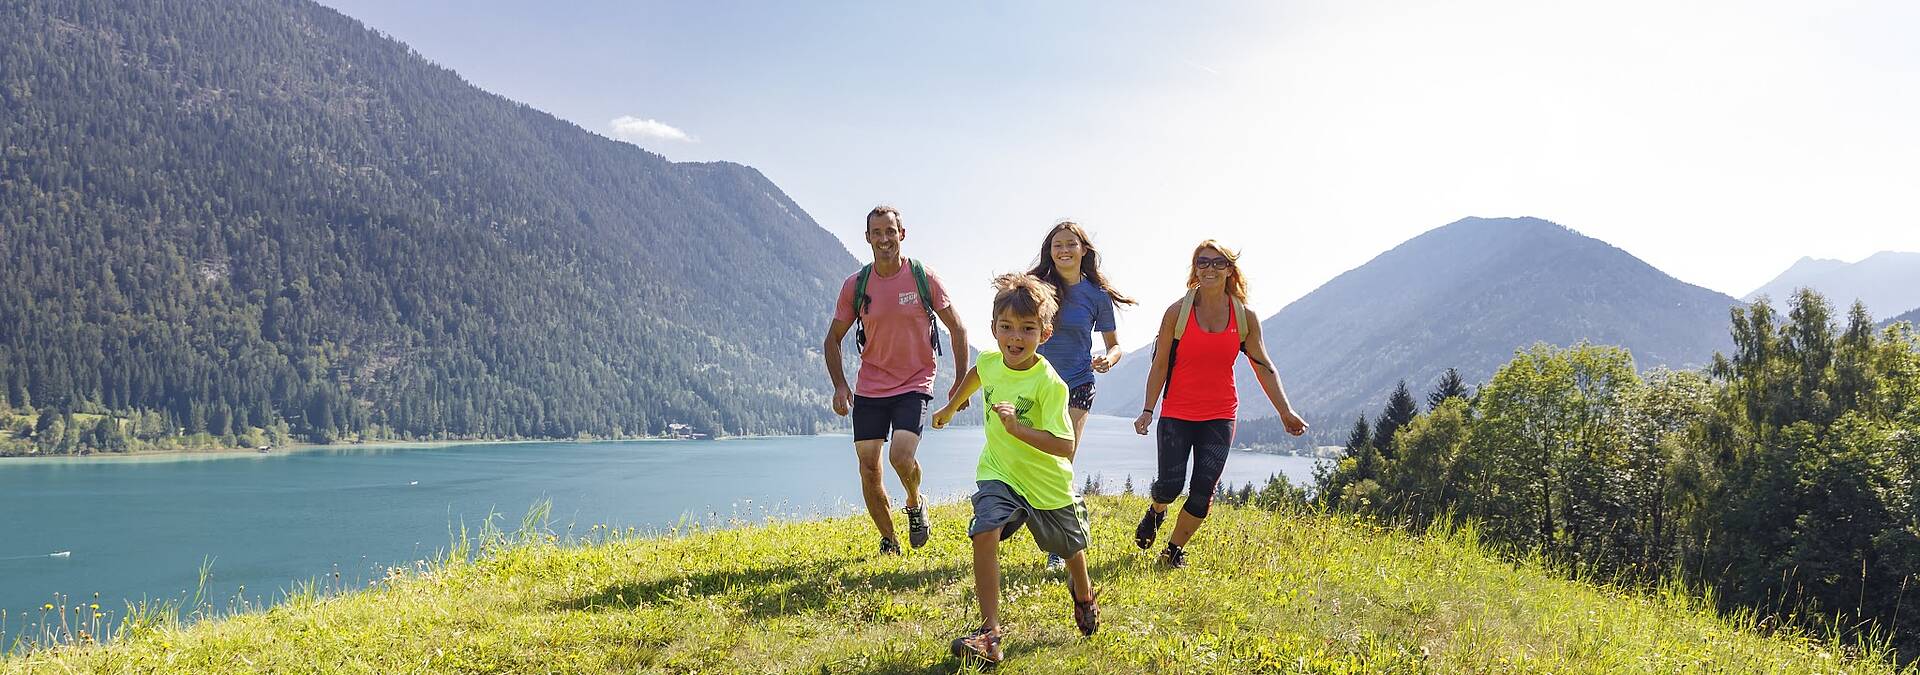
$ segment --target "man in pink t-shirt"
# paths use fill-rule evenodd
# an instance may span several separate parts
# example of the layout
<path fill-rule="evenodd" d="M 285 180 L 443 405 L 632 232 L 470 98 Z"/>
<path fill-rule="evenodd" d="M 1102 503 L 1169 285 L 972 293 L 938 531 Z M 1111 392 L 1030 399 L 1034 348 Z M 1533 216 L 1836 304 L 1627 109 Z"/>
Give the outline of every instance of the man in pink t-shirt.
<path fill-rule="evenodd" d="M 905 490 L 910 544 L 915 548 L 925 545 L 930 531 L 919 489 L 921 477 L 916 455 L 937 366 L 931 335 L 932 325 L 920 296 L 919 284 L 900 248 L 906 234 L 898 210 L 883 205 L 874 208 L 867 216 L 865 238 L 872 248 L 873 260 L 867 281 L 865 310 L 856 317 L 854 297 L 862 272 L 856 272 L 843 283 L 823 347 L 828 371 L 834 388 L 833 411 L 840 416 L 851 414 L 865 506 L 881 535 L 881 553 L 900 553 L 879 455 L 891 437 L 889 460 Z M 969 367 L 965 331 L 937 276 L 923 266 L 931 308 L 948 329 L 956 375 L 948 393 L 951 398 Z M 855 390 L 850 391 L 843 372 L 841 342 L 857 318 L 866 336 Z"/>

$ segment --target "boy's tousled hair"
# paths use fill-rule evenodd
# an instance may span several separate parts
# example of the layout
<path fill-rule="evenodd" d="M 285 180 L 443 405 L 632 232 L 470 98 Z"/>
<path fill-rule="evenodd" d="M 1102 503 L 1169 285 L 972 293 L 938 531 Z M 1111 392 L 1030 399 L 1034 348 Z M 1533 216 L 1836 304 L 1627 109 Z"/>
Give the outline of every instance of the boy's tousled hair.
<path fill-rule="evenodd" d="M 1032 275 L 1023 273 L 1008 273 L 997 276 L 993 283 L 996 290 L 992 305 L 995 320 L 1004 313 L 1010 312 L 1016 316 L 1038 317 L 1043 328 L 1051 328 L 1055 316 L 1058 310 L 1058 302 L 1054 286 Z"/>

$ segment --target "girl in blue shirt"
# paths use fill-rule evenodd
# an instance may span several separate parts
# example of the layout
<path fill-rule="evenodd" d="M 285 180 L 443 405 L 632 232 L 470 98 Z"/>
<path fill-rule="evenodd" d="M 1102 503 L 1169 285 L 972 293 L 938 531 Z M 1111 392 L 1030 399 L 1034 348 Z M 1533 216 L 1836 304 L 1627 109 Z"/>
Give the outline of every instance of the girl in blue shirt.
<path fill-rule="evenodd" d="M 1134 305 L 1137 301 L 1114 290 L 1101 271 L 1098 252 L 1084 229 L 1074 221 L 1061 221 L 1052 227 L 1043 241 L 1038 260 L 1028 273 L 1054 286 L 1059 303 L 1051 338 L 1038 349 L 1069 387 L 1068 411 L 1075 433 L 1075 454 L 1095 392 L 1095 373 L 1104 373 L 1119 362 L 1123 354 L 1118 344 L 1114 314 L 1115 304 Z M 1098 357 L 1092 354 L 1093 332 L 1102 333 L 1104 350 Z M 1049 568 L 1059 568 L 1063 561 L 1050 555 Z"/>

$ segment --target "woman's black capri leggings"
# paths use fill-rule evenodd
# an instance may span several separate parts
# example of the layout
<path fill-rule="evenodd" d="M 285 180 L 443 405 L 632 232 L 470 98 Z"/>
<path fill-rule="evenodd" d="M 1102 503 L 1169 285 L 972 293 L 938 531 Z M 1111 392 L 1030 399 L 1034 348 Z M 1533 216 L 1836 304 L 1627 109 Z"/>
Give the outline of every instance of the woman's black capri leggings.
<path fill-rule="evenodd" d="M 1180 495 L 1183 480 L 1187 478 L 1187 465 L 1190 454 L 1194 461 L 1188 497 L 1181 510 L 1197 518 L 1203 518 L 1207 516 L 1227 459 L 1235 428 L 1235 421 L 1230 418 L 1197 422 L 1163 417 L 1158 422 L 1158 476 L 1150 488 L 1150 496 L 1156 503 L 1169 504 Z"/>

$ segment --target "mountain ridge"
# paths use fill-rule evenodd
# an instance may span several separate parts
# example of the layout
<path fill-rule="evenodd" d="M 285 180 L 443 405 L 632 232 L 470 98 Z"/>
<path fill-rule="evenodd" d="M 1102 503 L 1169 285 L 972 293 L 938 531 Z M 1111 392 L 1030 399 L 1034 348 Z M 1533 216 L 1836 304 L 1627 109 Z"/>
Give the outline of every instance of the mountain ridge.
<path fill-rule="evenodd" d="M 1431 385 L 1448 367 L 1457 367 L 1468 381 L 1481 381 L 1516 351 L 1538 341 L 1567 344 L 1583 340 L 1628 344 L 1642 365 L 1703 366 L 1715 350 L 1731 343 L 1725 331 L 1726 310 L 1738 302 L 1731 297 L 1674 279 L 1617 247 L 1544 219 L 1467 217 L 1422 233 L 1339 275 L 1261 321 L 1266 342 L 1293 403 L 1325 434 L 1343 434 L 1353 416 L 1372 413 L 1403 377 L 1418 392 Z M 1106 375 L 1123 395 L 1101 409 L 1129 416 L 1139 410 L 1148 360 L 1143 356 Z M 1271 411 L 1244 363 L 1236 371 L 1244 420 L 1271 416 Z"/>
<path fill-rule="evenodd" d="M 1779 305 L 1800 288 L 1812 288 L 1828 298 L 1841 312 L 1858 300 L 1866 305 L 1870 313 L 1883 316 L 1899 313 L 1920 306 L 1920 253 L 1884 250 L 1851 263 L 1839 260 L 1803 257 L 1773 279 L 1742 297 L 1745 302 L 1752 302 L 1764 296 Z"/>

